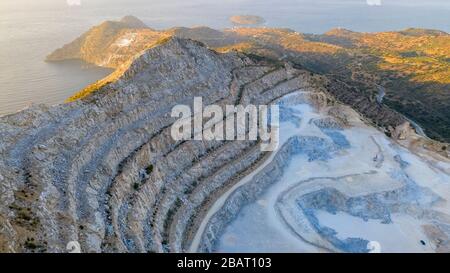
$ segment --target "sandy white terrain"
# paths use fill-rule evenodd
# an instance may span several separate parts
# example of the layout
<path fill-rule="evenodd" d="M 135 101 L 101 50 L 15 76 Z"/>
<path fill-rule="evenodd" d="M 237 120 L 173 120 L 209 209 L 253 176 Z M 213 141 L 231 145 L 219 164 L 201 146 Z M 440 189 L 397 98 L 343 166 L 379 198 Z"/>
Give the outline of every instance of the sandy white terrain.
<path fill-rule="evenodd" d="M 374 243 L 377 247 L 376 252 L 424 252 L 445 251 L 444 241 L 450 229 L 450 208 L 447 201 L 450 196 L 450 164 L 445 161 L 437 161 L 424 155 L 417 155 L 402 147 L 377 130 L 364 124 L 354 112 L 350 114 L 350 126 L 339 128 L 326 122 L 330 117 L 307 104 L 296 104 L 283 109 L 289 113 L 281 123 L 280 136 L 281 148 L 292 136 L 315 137 L 326 141 L 334 148 L 304 147 L 308 152 L 295 154 L 285 164 L 283 175 L 269 187 L 253 202 L 243 207 L 217 240 L 212 251 L 225 252 L 369 252 Z M 219 199 L 208 212 L 191 247 L 191 252 L 197 248 L 204 230 L 209 228 L 208 222 L 241 187 L 247 183 L 260 183 L 253 177 L 273 160 L 273 155 L 264 165 L 242 180 Z"/>

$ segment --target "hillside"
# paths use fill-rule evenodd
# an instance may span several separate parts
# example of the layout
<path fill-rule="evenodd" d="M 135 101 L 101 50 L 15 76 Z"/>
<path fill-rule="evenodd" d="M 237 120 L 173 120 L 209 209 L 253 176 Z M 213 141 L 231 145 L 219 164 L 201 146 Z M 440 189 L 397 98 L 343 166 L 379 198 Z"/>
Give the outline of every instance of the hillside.
<path fill-rule="evenodd" d="M 438 140 L 449 141 L 450 127 L 450 71 L 450 35 L 439 31 L 419 29 L 409 29 L 404 31 L 379 33 L 357 33 L 340 29 L 331 31 L 323 35 L 312 35 L 307 37 L 313 41 L 319 41 L 340 46 L 355 57 L 344 60 L 343 69 L 334 68 L 325 72 L 337 74 L 350 82 L 358 84 L 363 88 L 372 89 L 372 93 L 377 93 L 376 85 L 382 85 L 386 90 L 385 103 L 419 123 L 424 128 L 427 135 Z"/>
<path fill-rule="evenodd" d="M 347 99 L 343 101 L 368 117 L 375 117 L 377 109 L 368 109 L 366 103 L 359 105 L 359 101 L 366 100 L 376 103 L 381 87 L 383 93 L 382 103 L 403 114 L 420 125 L 428 136 L 439 141 L 450 142 L 450 63 L 450 34 L 433 30 L 411 29 L 396 32 L 376 33 L 358 33 L 341 29 L 336 29 L 322 35 L 303 34 L 287 29 L 261 28 L 236 28 L 219 31 L 207 27 L 185 28 L 176 28 L 159 31 L 148 29 L 130 29 L 126 27 L 115 28 L 115 24 L 107 23 L 94 28 L 75 41 L 50 55 L 48 61 L 78 58 L 98 65 L 116 68 L 121 64 L 132 58 L 159 40 L 173 35 L 183 38 L 191 38 L 202 42 L 220 52 L 233 50 L 274 60 L 288 61 L 319 74 L 325 74 L 328 78 L 344 82 L 354 89 L 351 95 L 340 94 Z M 375 123 L 380 123 L 381 116 Z M 107 36 L 103 33 L 114 33 Z"/>
<path fill-rule="evenodd" d="M 218 53 L 196 41 L 174 37 L 163 40 L 138 55 L 108 83 L 72 102 L 51 107 L 36 106 L 0 119 L 0 252 L 65 252 L 69 242 L 78 241 L 83 252 L 182 252 L 243 251 L 289 251 L 292 245 L 300 252 L 369 252 L 368 247 L 373 240 L 379 241 L 384 251 L 450 252 L 450 220 L 449 195 L 450 160 L 430 149 L 428 140 L 414 133 L 402 117 L 388 108 L 379 107 L 380 114 L 396 125 L 390 132 L 392 139 L 371 125 L 353 109 L 336 100 L 337 92 L 351 92 L 344 84 L 285 63 L 258 58 L 238 52 Z M 171 137 L 171 127 L 176 120 L 169 114 L 176 104 L 192 105 L 193 97 L 202 97 L 204 105 L 258 105 L 277 104 L 280 108 L 280 146 L 272 152 L 261 151 L 261 140 L 230 141 L 218 140 L 209 141 L 175 140 Z M 336 224 L 335 217 L 353 220 L 350 231 L 342 233 L 342 227 Z M 261 220 L 252 216 L 268 215 Z"/>
<path fill-rule="evenodd" d="M 118 21 L 107 21 L 99 25 L 92 28 L 73 42 L 66 45 L 47 56 L 46 61 L 52 62 L 70 59 L 80 59 L 90 63 L 105 67 L 116 68 L 123 63 L 127 62 L 135 55 L 141 52 L 160 39 L 168 36 L 167 34 L 148 28 L 145 24 L 135 17 L 127 16 Z"/>

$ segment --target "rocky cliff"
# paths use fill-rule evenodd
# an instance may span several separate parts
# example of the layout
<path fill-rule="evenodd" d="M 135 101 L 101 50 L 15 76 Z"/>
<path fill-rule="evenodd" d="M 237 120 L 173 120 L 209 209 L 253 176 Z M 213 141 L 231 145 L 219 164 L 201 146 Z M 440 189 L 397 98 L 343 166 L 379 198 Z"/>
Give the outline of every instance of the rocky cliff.
<path fill-rule="evenodd" d="M 300 93 L 299 102 L 307 103 L 320 112 L 324 108 L 333 121 L 341 126 L 352 126 L 352 119 L 361 120 L 355 111 L 348 115 L 333 95 L 339 96 L 334 84 L 322 77 L 284 63 L 256 59 L 234 51 L 222 54 L 211 50 L 201 43 L 189 39 L 170 38 L 138 55 L 116 74 L 113 80 L 106 82 L 73 102 L 51 107 L 37 106 L 0 118 L 0 250 L 8 252 L 65 252 L 68 242 L 78 241 L 83 252 L 172 252 L 208 250 L 205 246 L 214 244 L 214 238 L 202 238 L 203 221 L 218 199 L 271 162 L 275 154 L 261 151 L 259 141 L 174 141 L 170 135 L 171 125 L 176 121 L 170 115 L 173 106 L 180 104 L 192 105 L 193 97 L 202 97 L 205 105 L 267 104 L 278 103 L 291 93 Z M 412 146 L 423 139 L 412 132 L 403 132 L 403 145 L 419 153 L 428 153 L 438 169 L 446 175 L 445 159 L 437 154 L 424 150 L 422 145 Z M 310 143 L 334 150 L 324 140 L 311 137 L 305 142 L 294 142 L 296 149 Z M 248 191 L 253 184 L 245 190 L 248 202 L 263 190 Z M 306 152 L 314 159 L 321 159 L 319 150 L 307 148 Z M 232 203 L 225 208 L 238 212 L 245 202 Z M 265 169 L 260 176 L 268 178 L 283 173 L 281 169 L 271 171 L 271 176 L 262 175 L 269 170 Z M 439 227 L 431 226 L 445 235 L 433 236 L 445 243 L 446 232 Z M 275 158 L 282 159 L 291 148 L 285 148 Z M 222 229 L 224 221 L 208 230 Z M 266 180 L 259 187 L 275 182 Z M 392 122 L 402 123 L 401 116 Z M 192 248 L 193 242 L 202 248 Z M 271 168 L 282 165 L 269 164 Z"/>
<path fill-rule="evenodd" d="M 135 251 L 181 251 L 188 242 L 199 215 L 215 194 L 232 185 L 246 172 L 264 160 L 265 156 L 254 141 L 234 142 L 173 141 L 170 135 L 170 126 L 176 120 L 170 117 L 171 108 L 177 104 L 191 104 L 194 96 L 202 97 L 205 104 L 271 103 L 278 98 L 300 88 L 312 88 L 312 76 L 308 72 L 278 65 L 260 64 L 239 53 L 219 54 L 194 41 L 175 38 L 147 51 L 138 57 L 113 81 L 81 100 L 53 107 L 35 106 L 20 113 L 4 117 L 0 120 L 0 145 L 1 251 L 64 252 L 68 241 L 79 241 L 84 251 L 94 252 Z"/>
<path fill-rule="evenodd" d="M 316 73 L 325 74 L 328 78 L 344 82 L 351 87 L 351 92 L 346 93 L 346 89 L 340 90 L 340 96 L 345 97 L 345 103 L 357 105 L 360 112 L 375 123 L 386 128 L 397 125 L 389 112 L 384 111 L 386 107 L 393 109 L 418 123 L 429 137 L 439 141 L 450 142 L 449 111 L 450 98 L 448 94 L 450 89 L 449 64 L 450 35 L 440 31 L 417 29 L 411 29 L 395 32 L 369 33 L 358 33 L 343 29 L 334 29 L 322 35 L 302 34 L 289 29 L 275 28 L 236 28 L 219 31 L 207 27 L 179 28 L 158 31 L 147 29 L 139 29 L 122 22 L 108 22 L 94 28 L 75 41 L 56 51 L 48 57 L 48 61 L 77 58 L 99 65 L 116 68 L 122 63 L 151 46 L 160 39 L 173 35 L 182 38 L 189 38 L 200 41 L 220 52 L 235 50 L 276 60 L 289 61 Z M 378 103 L 377 99 L 380 85 L 385 91 L 383 102 Z M 377 103 L 383 105 L 378 108 Z"/>
<path fill-rule="evenodd" d="M 52 62 L 73 59 L 80 59 L 90 63 L 105 67 L 115 68 L 124 62 L 128 61 L 135 55 L 148 48 L 148 46 L 161 39 L 170 35 L 151 29 L 138 19 L 132 16 L 127 16 L 118 21 L 106 21 L 99 25 L 94 27 L 72 42 L 55 51 L 46 57 L 46 61 Z"/>

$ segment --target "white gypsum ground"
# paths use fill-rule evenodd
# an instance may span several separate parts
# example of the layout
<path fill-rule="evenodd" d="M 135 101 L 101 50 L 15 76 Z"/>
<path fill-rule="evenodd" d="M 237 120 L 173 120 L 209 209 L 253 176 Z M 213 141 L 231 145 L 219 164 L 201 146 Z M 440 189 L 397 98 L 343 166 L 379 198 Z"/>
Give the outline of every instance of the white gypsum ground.
<path fill-rule="evenodd" d="M 364 124 L 352 110 L 351 126 L 337 131 L 339 135 L 327 134 L 327 132 L 334 132 L 333 128 L 320 128 L 315 121 L 329 118 L 323 110 L 318 110 L 306 103 L 288 107 L 298 113 L 281 123 L 280 134 L 280 147 L 294 135 L 316 137 L 331 141 L 342 141 L 342 136 L 349 143 L 348 147 L 338 149 L 327 159 L 312 160 L 305 154 L 293 155 L 287 163 L 282 176 L 269 187 L 265 191 L 257 200 L 243 207 L 238 214 L 219 236 L 214 245 L 213 251 L 224 252 L 324 252 L 332 251 L 343 252 L 364 252 L 366 245 L 372 241 L 379 242 L 382 252 L 426 252 L 435 251 L 437 247 L 435 238 L 427 230 L 432 224 L 447 228 L 450 209 L 446 201 L 450 195 L 450 165 L 445 162 L 435 162 L 424 155 L 416 155 L 392 141 L 379 131 Z M 198 248 L 204 231 L 210 229 L 208 222 L 218 211 L 227 209 L 225 204 L 230 197 L 238 192 L 247 183 L 258 183 L 254 176 L 271 163 L 278 151 L 276 151 L 265 163 L 225 193 L 211 208 L 204 219 L 189 250 L 194 251 Z M 303 207 L 299 205 L 307 195 L 316 194 L 316 198 L 328 200 L 326 204 L 317 204 L 311 201 L 303 202 Z M 347 208 L 342 208 L 337 197 L 326 192 L 331 188 L 346 197 Z M 386 208 L 382 215 L 371 207 L 378 207 Z"/>

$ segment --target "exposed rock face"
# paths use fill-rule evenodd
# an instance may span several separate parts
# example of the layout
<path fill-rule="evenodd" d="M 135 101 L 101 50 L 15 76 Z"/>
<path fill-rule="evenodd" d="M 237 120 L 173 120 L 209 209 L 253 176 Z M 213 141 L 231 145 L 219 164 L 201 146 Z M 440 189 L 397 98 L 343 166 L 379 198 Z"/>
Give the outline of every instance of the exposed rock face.
<path fill-rule="evenodd" d="M 449 197 L 450 161 L 412 149 L 404 149 L 380 132 L 362 123 L 359 115 L 351 108 L 338 105 L 330 105 L 323 99 L 321 104 L 317 98 L 305 103 L 297 99 L 309 93 L 300 91 L 285 97 L 280 101 L 281 120 L 280 131 L 283 145 L 256 169 L 223 194 L 206 213 L 191 246 L 191 251 L 246 252 L 284 251 L 289 252 L 367 252 L 377 250 L 384 252 L 448 252 L 450 216 Z M 407 133 L 408 140 L 413 135 L 412 131 Z M 311 101 L 315 107 L 311 111 Z"/>
<path fill-rule="evenodd" d="M 302 34 L 289 29 L 275 28 L 237 27 L 220 31 L 206 27 L 186 28 L 176 28 L 158 31 L 145 28 L 134 20 L 125 19 L 120 22 L 108 22 L 94 28 L 75 41 L 49 55 L 48 61 L 78 58 L 98 65 L 116 68 L 125 61 L 129 60 L 161 39 L 174 35 L 183 38 L 189 38 L 200 41 L 220 52 L 235 50 L 276 60 L 289 61 L 314 72 L 324 74 L 332 81 L 345 82 L 347 86 L 337 84 L 335 96 L 341 101 L 354 107 L 367 118 L 387 130 L 389 126 L 394 128 L 403 123 L 404 119 L 394 111 L 399 112 L 421 125 L 427 136 L 438 141 L 450 142 L 450 106 L 449 61 L 450 35 L 439 31 L 416 29 L 394 32 L 368 33 L 360 33 L 342 29 L 334 29 L 322 35 Z M 245 20 L 246 15 L 237 18 Z M 384 90 L 380 96 L 380 87 Z"/>
<path fill-rule="evenodd" d="M 429 177 L 436 175 L 436 181 L 445 180 L 450 174 L 450 164 L 437 154 L 429 152 L 426 157 L 417 159 L 395 143 L 387 143 L 384 135 L 363 123 L 359 114 L 352 109 L 337 102 L 336 97 L 362 112 L 366 104 L 362 101 L 355 103 L 338 90 L 352 90 L 346 85 L 279 62 L 258 61 L 238 52 L 218 53 L 209 49 L 199 42 L 173 37 L 143 52 L 116 71 L 114 76 L 74 102 L 53 107 L 37 106 L 0 119 L 0 252 L 65 252 L 68 242 L 79 241 L 82 252 L 162 252 L 213 251 L 225 228 L 245 206 L 254 201 L 284 174 L 288 163 L 297 155 L 304 155 L 309 162 L 320 161 L 318 166 L 325 166 L 332 155 L 348 156 L 347 161 L 338 161 L 341 167 L 362 172 L 359 176 L 323 178 L 319 188 L 300 182 L 294 198 L 287 197 L 284 203 L 289 210 L 298 200 L 305 216 L 299 220 L 305 225 L 292 224 L 293 229 L 304 233 L 308 241 L 332 251 L 362 250 L 366 240 L 343 242 L 316 223 L 316 216 L 309 211 L 331 207 L 363 217 L 388 219 L 392 212 L 404 212 L 428 221 L 424 231 L 433 243 L 434 251 L 448 252 L 449 223 L 446 186 L 431 184 L 436 193 L 418 186 L 412 179 L 423 180 L 422 174 L 409 167 L 409 162 L 420 163 Z M 170 134 L 172 124 L 177 120 L 170 115 L 173 105 L 192 105 L 194 97 L 203 97 L 203 104 L 237 105 L 278 103 L 282 110 L 281 121 L 291 121 L 302 134 L 289 137 L 278 151 L 271 153 L 261 151 L 259 141 L 175 141 Z M 415 135 L 401 118 L 382 108 L 374 108 L 380 119 L 399 126 L 395 135 L 414 152 L 422 153 L 422 137 Z M 293 105 L 302 103 L 311 108 L 300 116 L 293 110 L 286 110 L 288 102 Z M 366 139 L 357 139 L 363 130 L 370 130 L 374 144 L 368 145 Z M 354 127 L 355 136 L 350 143 L 340 131 Z M 391 180 L 385 176 L 374 176 L 381 169 L 390 174 L 393 166 L 398 169 Z M 358 157 L 368 148 L 371 158 L 362 160 Z M 351 199 L 341 193 L 356 192 L 360 198 Z M 339 172 L 340 168 L 318 169 L 322 172 Z M 225 204 L 211 215 L 220 199 Z M 401 149 L 408 158 L 404 160 L 399 154 Z M 373 136 L 386 143 L 382 147 Z M 439 213 L 434 207 L 444 203 Z M 301 175 L 316 174 L 317 169 Z M 367 188 L 378 194 L 367 193 Z M 343 204 L 350 199 L 352 205 Z"/>
<path fill-rule="evenodd" d="M 170 117 L 172 106 L 179 104 L 192 104 L 192 97 L 202 96 L 204 104 L 268 104 L 291 92 L 302 89 L 315 93 L 311 73 L 286 66 L 260 64 L 239 53 L 217 54 L 196 41 L 173 38 L 162 45 L 146 51 L 134 60 L 114 82 L 107 84 L 82 100 L 52 107 L 35 106 L 21 112 L 0 118 L 0 250 L 11 252 L 65 252 L 68 241 L 79 241 L 83 252 L 109 252 L 186 251 L 202 213 L 220 192 L 236 183 L 240 177 L 263 161 L 268 156 L 259 149 L 259 143 L 255 141 L 228 142 L 222 141 L 174 141 L 170 135 L 171 124 L 177 119 Z M 324 98 L 323 92 L 316 97 Z"/>
<path fill-rule="evenodd" d="M 60 61 L 70 59 L 80 59 L 90 63 L 105 67 L 116 68 L 121 64 L 129 60 L 136 54 L 141 52 L 157 41 L 161 39 L 169 36 L 169 34 L 153 30 L 149 28 L 142 22 L 138 19 L 132 16 L 127 16 L 119 21 L 107 21 L 99 25 L 94 27 L 72 42 L 53 52 L 47 57 L 46 61 Z"/>
<path fill-rule="evenodd" d="M 73 42 L 54 52 L 48 57 L 49 61 L 77 58 L 102 66 L 119 68 L 147 49 L 159 43 L 163 39 L 173 36 L 201 41 L 207 45 L 220 51 L 226 51 L 230 49 L 236 49 L 266 57 L 273 61 L 283 58 L 306 64 L 313 67 L 318 66 L 328 66 L 323 61 L 320 56 L 324 54 L 337 54 L 339 47 L 305 40 L 304 36 L 291 30 L 281 29 L 268 29 L 248 28 L 220 31 L 206 27 L 184 28 L 180 27 L 167 30 L 159 31 L 148 29 L 134 29 L 138 24 L 130 22 L 126 18 L 119 22 L 106 22 L 99 26 L 95 27 Z M 403 117 L 386 106 L 373 101 L 370 96 L 355 87 L 333 78 L 333 77 L 316 77 L 319 86 L 325 86 L 340 101 L 353 107 L 374 123 L 383 128 L 396 127 L 406 121 Z M 93 85 L 72 97 L 77 99 L 98 88 Z M 112 80 L 108 79 L 96 84 L 101 85 Z"/>
<path fill-rule="evenodd" d="M 405 123 L 399 125 L 392 131 L 392 135 L 395 139 L 402 140 L 408 139 L 412 134 L 414 134 L 413 130 L 409 122 L 405 122 Z"/>
<path fill-rule="evenodd" d="M 277 179 L 282 176 L 286 166 L 292 156 L 302 154 L 312 158 L 316 157 L 321 158 L 320 151 L 331 151 L 335 148 L 321 138 L 298 136 L 290 138 L 277 153 L 272 161 L 260 172 L 253 178 L 253 183 L 249 183 L 241 187 L 233 193 L 226 201 L 222 209 L 215 214 L 209 222 L 208 226 L 202 236 L 201 242 L 198 247 L 198 251 L 203 252 L 211 252 L 215 250 L 214 247 L 218 238 L 225 228 L 237 215 L 243 207 L 256 201 L 259 196 L 271 185 L 277 182 Z M 325 158 L 328 153 L 324 153 Z"/>

